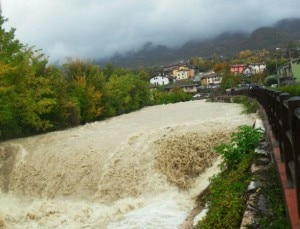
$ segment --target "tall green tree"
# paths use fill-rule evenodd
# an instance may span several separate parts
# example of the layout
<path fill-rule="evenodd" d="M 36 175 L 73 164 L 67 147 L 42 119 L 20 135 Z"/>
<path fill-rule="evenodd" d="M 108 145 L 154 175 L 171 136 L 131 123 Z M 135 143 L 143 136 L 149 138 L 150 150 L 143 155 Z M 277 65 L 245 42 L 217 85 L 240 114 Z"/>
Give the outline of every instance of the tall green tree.
<path fill-rule="evenodd" d="M 3 63 L 10 64 L 14 64 L 22 59 L 23 54 L 22 50 L 24 46 L 23 44 L 18 41 L 20 40 L 15 39 L 15 30 L 16 29 L 12 28 L 8 31 L 6 31 L 3 25 L 7 21 L 1 14 L 0 17 L 0 61 Z"/>
<path fill-rule="evenodd" d="M 106 93 L 107 97 L 106 104 L 106 108 L 107 116 L 119 115 L 125 113 L 136 110 L 148 104 L 149 104 L 150 95 L 149 92 L 149 86 L 148 82 L 142 81 L 136 76 L 132 74 L 127 74 L 122 76 L 115 75 L 111 76 L 106 86 Z"/>
<path fill-rule="evenodd" d="M 15 30 L 6 31 L 3 27 L 3 24 L 6 20 L 0 15 L 0 64 L 1 68 L 0 73 L 0 86 L 1 90 L 0 99 L 0 107 L 2 108 L 0 112 L 0 120 L 1 138 L 16 137 L 48 130 L 53 126 L 52 121 L 46 117 L 51 111 L 56 102 L 53 96 L 50 80 L 44 76 L 47 66 L 47 59 L 40 51 L 19 42 L 14 35 Z"/>
<path fill-rule="evenodd" d="M 69 59 L 63 66 L 64 75 L 68 83 L 68 92 L 70 96 L 70 111 L 72 110 L 73 121 L 77 119 L 79 123 L 84 123 L 96 120 L 100 118 L 103 112 L 103 105 L 102 98 L 105 79 L 98 65 L 93 64 L 91 61 L 86 61 L 78 59 Z"/>

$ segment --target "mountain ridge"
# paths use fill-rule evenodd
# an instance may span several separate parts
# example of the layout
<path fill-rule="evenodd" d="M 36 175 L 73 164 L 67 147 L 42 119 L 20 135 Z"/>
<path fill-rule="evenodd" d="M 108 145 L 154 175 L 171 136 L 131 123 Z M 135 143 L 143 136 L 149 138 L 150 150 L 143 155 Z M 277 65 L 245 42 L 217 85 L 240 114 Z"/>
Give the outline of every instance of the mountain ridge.
<path fill-rule="evenodd" d="M 300 40 L 300 18 L 288 18 L 277 21 L 274 25 L 270 26 L 259 27 L 250 33 L 235 31 L 228 31 L 206 40 L 192 40 L 187 42 L 180 47 L 176 48 L 170 48 L 165 45 L 154 45 L 150 42 L 146 43 L 139 51 L 126 53 L 127 54 L 117 54 L 106 60 L 100 60 L 98 64 L 103 65 L 107 63 L 111 63 L 118 66 L 131 68 L 157 66 L 165 65 L 179 61 L 183 61 L 196 56 L 204 58 L 209 58 L 220 57 L 229 58 L 236 54 L 240 51 L 245 50 L 274 49 L 278 47 L 287 47 L 289 43 L 296 40 Z"/>

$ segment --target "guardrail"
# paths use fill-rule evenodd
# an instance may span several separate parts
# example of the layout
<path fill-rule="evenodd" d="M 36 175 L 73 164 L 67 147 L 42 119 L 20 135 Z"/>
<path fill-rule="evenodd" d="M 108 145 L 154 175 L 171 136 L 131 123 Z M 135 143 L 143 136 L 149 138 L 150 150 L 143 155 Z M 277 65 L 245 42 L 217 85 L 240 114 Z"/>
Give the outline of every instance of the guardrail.
<path fill-rule="evenodd" d="M 295 188 L 296 192 L 296 195 L 298 218 L 300 218 L 300 96 L 291 97 L 290 94 L 263 88 L 254 88 L 252 89 L 236 91 L 234 94 L 243 94 L 256 99 L 263 107 L 266 113 L 275 138 L 280 150 L 280 159 L 285 165 L 287 184 L 288 188 Z"/>

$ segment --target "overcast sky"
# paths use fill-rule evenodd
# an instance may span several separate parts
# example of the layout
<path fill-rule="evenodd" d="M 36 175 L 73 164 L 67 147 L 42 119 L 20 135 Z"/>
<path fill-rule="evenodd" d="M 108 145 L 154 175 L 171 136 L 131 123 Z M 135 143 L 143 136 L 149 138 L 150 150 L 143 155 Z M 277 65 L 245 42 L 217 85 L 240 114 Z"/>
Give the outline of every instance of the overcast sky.
<path fill-rule="evenodd" d="M 299 0 L 283 0 L 279 1 L 271 0 L 2 0 L 2 15 L 10 20 L 5 24 L 7 28 L 16 27 L 16 36 L 21 42 L 40 49 L 47 55 L 51 61 L 67 57 L 92 58 L 106 57 L 112 55 L 116 52 L 124 52 L 138 49 L 147 42 L 166 45 L 174 47 L 182 44 L 191 39 L 196 39 L 215 35 L 228 30 L 236 30 L 251 31 L 260 26 L 270 25 L 280 19 L 291 17 L 300 17 Z"/>

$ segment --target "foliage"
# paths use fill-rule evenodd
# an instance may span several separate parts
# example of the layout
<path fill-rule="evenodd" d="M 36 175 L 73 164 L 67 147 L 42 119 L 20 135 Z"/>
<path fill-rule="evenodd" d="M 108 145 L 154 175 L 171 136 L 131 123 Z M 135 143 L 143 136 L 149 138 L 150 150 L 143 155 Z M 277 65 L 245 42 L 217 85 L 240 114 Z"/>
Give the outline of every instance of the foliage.
<path fill-rule="evenodd" d="M 223 165 L 226 169 L 232 169 L 236 168 L 246 154 L 248 154 L 258 143 L 262 137 L 262 133 L 260 130 L 252 128 L 252 127 L 244 125 L 243 125 L 239 127 L 238 131 L 233 133 L 231 137 L 231 143 L 227 144 L 222 144 L 218 145 L 215 149 L 217 153 L 221 154 L 224 160 Z"/>
<path fill-rule="evenodd" d="M 78 119 L 80 120 L 80 123 L 84 123 L 93 121 L 100 117 L 103 111 L 103 108 L 101 102 L 105 80 L 100 70 L 99 66 L 93 64 L 89 61 L 83 61 L 79 59 L 69 59 L 63 66 L 64 76 L 68 82 L 68 92 L 71 100 L 76 105 L 77 115 L 79 115 Z"/>
<path fill-rule="evenodd" d="M 256 51 L 247 49 L 239 52 L 237 56 L 232 59 L 231 61 L 233 64 L 250 63 L 260 63 L 266 61 L 264 60 L 270 56 L 270 51 L 266 49 L 256 50 L 254 50 Z"/>
<path fill-rule="evenodd" d="M 207 198 L 208 207 L 209 211 L 203 220 L 198 223 L 198 228 L 239 228 L 247 199 L 245 193 L 246 188 L 250 181 L 251 175 L 249 168 L 253 161 L 254 157 L 254 149 L 263 135 L 260 131 L 249 126 L 240 126 L 237 132 L 233 132 L 230 144 L 221 144 L 216 147 L 216 151 L 221 154 L 224 159 L 223 168 L 224 170 L 220 174 L 213 176 L 210 180 L 209 190 L 206 198 Z"/>
<path fill-rule="evenodd" d="M 278 82 L 278 81 L 275 75 L 270 75 L 266 77 L 265 80 L 265 84 L 266 86 L 270 86 L 274 84 L 277 84 Z"/>
<path fill-rule="evenodd" d="M 230 64 L 228 63 L 218 63 L 214 65 L 213 69 L 216 73 L 229 72 L 230 72 Z"/>
<path fill-rule="evenodd" d="M 221 88 L 225 89 L 230 88 L 236 87 L 237 85 L 241 83 L 242 79 L 242 76 L 239 74 L 235 74 L 229 71 L 227 71 L 222 74 Z"/>
<path fill-rule="evenodd" d="M 279 59 L 277 56 L 273 58 L 268 60 L 266 63 L 266 74 L 268 75 L 272 75 L 270 74 L 276 75 L 277 73 L 277 68 L 278 68 L 283 65 L 287 63 L 288 61 L 287 59 L 283 57 L 279 57 Z"/>
<path fill-rule="evenodd" d="M 150 93 L 151 93 L 150 100 L 150 105 L 168 104 L 172 103 L 188 101 L 192 99 L 192 95 L 185 92 L 182 89 L 174 90 L 171 92 L 166 92 L 163 88 L 161 89 L 152 90 Z"/>
<path fill-rule="evenodd" d="M 237 86 L 242 81 L 242 77 L 240 74 L 236 74 L 230 71 L 230 65 L 227 63 L 218 63 L 217 65 L 216 63 L 213 69 L 213 70 L 222 76 L 221 88 L 224 89 L 231 88 Z"/>
<path fill-rule="evenodd" d="M 255 113 L 258 109 L 258 105 L 257 101 L 250 98 L 246 96 L 234 96 L 233 98 L 233 102 L 236 103 L 242 104 L 243 105 L 243 109 L 242 113 L 246 114 Z"/>
<path fill-rule="evenodd" d="M 48 60 L 41 52 L 33 47 L 29 47 L 16 40 L 14 36 L 14 28 L 7 32 L 2 28 L 5 21 L 0 15 L 0 111 L 0 140 L 36 134 L 57 129 L 61 129 L 128 112 L 139 109 L 144 106 L 149 105 L 150 101 L 150 96 L 149 83 L 144 80 L 148 78 L 148 72 L 142 68 L 135 72 L 129 70 L 108 65 L 102 70 L 95 64 L 88 60 L 74 59 L 70 58 L 60 67 L 56 67 L 48 64 Z"/>
<path fill-rule="evenodd" d="M 0 62 L 3 63 L 8 64 L 15 63 L 19 61 L 19 59 L 22 59 L 23 53 L 20 51 L 23 49 L 24 45 L 20 43 L 16 38 L 15 40 L 15 29 L 13 28 L 8 31 L 8 32 L 3 28 L 3 24 L 8 20 L 4 19 L 0 14 Z"/>
<path fill-rule="evenodd" d="M 278 88 L 278 91 L 289 93 L 292 96 L 300 96 L 300 85 L 298 84 L 294 85 L 292 85 L 282 86 Z"/>
<path fill-rule="evenodd" d="M 109 79 L 106 85 L 106 105 L 105 103 L 106 111 L 106 116 L 112 116 L 130 112 L 141 108 L 149 103 L 149 97 L 150 99 L 149 90 L 149 85 L 132 74 L 125 74 L 127 75 L 120 76 L 116 75 L 112 75 Z"/>
<path fill-rule="evenodd" d="M 210 179 L 210 183 L 208 193 L 206 198 L 208 205 L 208 210 L 207 214 L 203 220 L 198 223 L 197 228 L 205 229 L 216 228 L 239 228 L 244 211 L 247 199 L 245 193 L 246 188 L 249 183 L 251 178 L 251 174 L 249 168 L 253 160 L 253 153 L 245 154 L 245 156 L 241 160 L 239 164 L 236 169 L 232 170 L 228 170 L 224 172 L 214 176 Z"/>
<path fill-rule="evenodd" d="M 195 68 L 197 71 L 202 72 L 206 72 L 212 69 L 214 65 L 214 62 L 211 60 L 205 60 L 202 58 L 198 57 L 194 57 L 190 59 L 189 62 L 193 68 Z"/>
<path fill-rule="evenodd" d="M 0 114 L 1 121 L 0 126 L 2 139 L 30 134 L 33 132 L 39 132 L 44 131 L 53 127 L 53 121 L 46 116 L 52 111 L 57 102 L 53 96 L 53 92 L 50 81 L 44 75 L 46 67 L 47 61 L 43 54 L 40 51 L 22 44 L 14 38 L 14 28 L 7 32 L 2 27 L 5 21 L 1 16 L 0 23 L 0 43 L 1 41 L 0 50 L 1 54 L 0 63 L 0 89 L 2 92 L 0 95 L 0 105 L 1 109 Z"/>
<path fill-rule="evenodd" d="M 256 83 L 262 85 L 263 85 L 265 81 L 266 75 L 265 73 L 261 72 L 262 73 L 257 73 L 252 76 L 252 83 Z"/>

